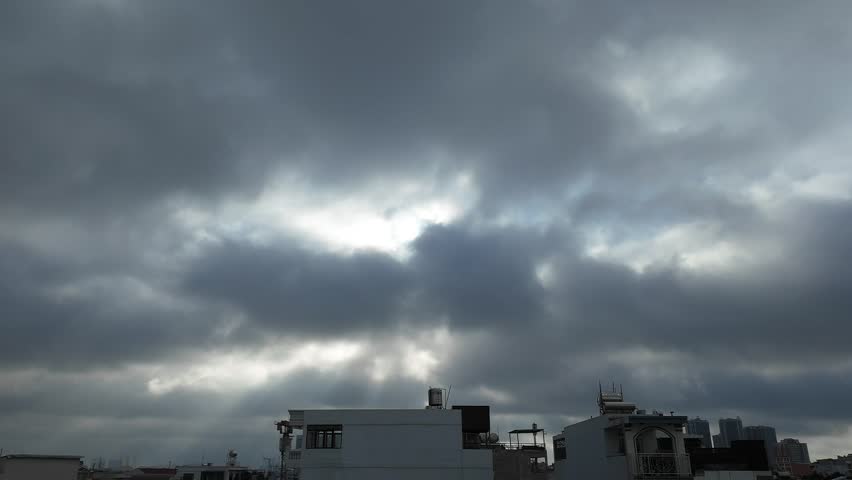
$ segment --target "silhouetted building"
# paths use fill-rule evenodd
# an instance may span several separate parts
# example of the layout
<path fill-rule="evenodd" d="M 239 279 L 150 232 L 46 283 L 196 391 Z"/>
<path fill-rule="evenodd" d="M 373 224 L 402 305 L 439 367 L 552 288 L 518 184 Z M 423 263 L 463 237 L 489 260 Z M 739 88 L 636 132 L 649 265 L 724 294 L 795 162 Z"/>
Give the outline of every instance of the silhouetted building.
<path fill-rule="evenodd" d="M 743 428 L 743 433 L 746 440 L 759 440 L 763 442 L 767 453 L 767 457 L 770 467 L 774 467 L 777 465 L 776 458 L 776 452 L 777 438 L 775 428 L 770 426 L 748 426 Z"/>
<path fill-rule="evenodd" d="M 723 442 L 721 434 L 717 434 L 712 436 L 713 442 L 713 447 L 718 448 L 723 448 Z"/>
<path fill-rule="evenodd" d="M 177 473 L 177 468 L 139 467 L 128 472 L 128 480 L 171 480 Z M 261 478 L 257 476 L 253 477 L 248 474 L 240 475 L 234 475 L 233 478 L 240 478 L 240 477 L 248 479 L 255 478 Z"/>
<path fill-rule="evenodd" d="M 58 455 L 16 454 L 11 454 L 0 457 L 0 480 L 74 480 L 78 478 L 81 456 Z"/>
<path fill-rule="evenodd" d="M 703 448 L 712 448 L 713 446 L 709 421 L 696 417 L 697 418 L 690 419 L 687 424 L 687 433 L 694 435 L 699 435 L 703 438 L 702 445 Z"/>
<path fill-rule="evenodd" d="M 742 421 L 738 416 L 737 418 L 724 418 L 719 420 L 719 428 L 721 440 L 721 444 L 714 447 L 729 448 L 734 440 L 744 440 Z"/>
<path fill-rule="evenodd" d="M 844 456 L 839 456 L 835 459 L 819 459 L 814 462 L 814 472 L 823 476 L 846 475 L 848 477 L 852 476 L 852 454 Z"/>
<path fill-rule="evenodd" d="M 550 476 L 546 446 L 545 431 L 533 423 L 530 429 L 516 429 L 509 432 L 509 443 L 502 443 L 485 446 L 493 449 L 493 460 L 494 480 L 547 480 Z M 495 434 L 493 439 L 498 440 Z"/>
<path fill-rule="evenodd" d="M 686 452 L 697 449 L 704 448 L 704 440 L 702 436 L 691 434 L 685 434 L 683 437 L 684 446 Z"/>
<path fill-rule="evenodd" d="M 811 464 L 807 443 L 801 443 L 798 439 L 786 438 L 779 442 L 776 448 L 776 456 L 779 458 L 785 458 L 790 464 Z"/>
<path fill-rule="evenodd" d="M 766 455 L 766 451 L 762 441 L 734 440 L 730 448 L 702 448 L 689 451 L 689 455 L 692 471 L 696 478 L 710 477 L 704 472 L 753 472 L 752 478 L 772 478 Z"/>

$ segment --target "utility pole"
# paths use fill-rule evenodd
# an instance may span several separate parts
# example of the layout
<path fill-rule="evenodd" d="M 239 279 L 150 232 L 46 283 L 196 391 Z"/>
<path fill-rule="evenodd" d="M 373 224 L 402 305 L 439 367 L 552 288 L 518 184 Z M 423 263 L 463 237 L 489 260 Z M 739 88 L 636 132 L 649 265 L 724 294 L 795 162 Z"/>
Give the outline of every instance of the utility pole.
<path fill-rule="evenodd" d="M 279 440 L 280 462 L 279 480 L 285 480 L 284 474 L 285 470 L 285 453 L 289 446 L 290 435 L 292 434 L 293 430 L 288 420 L 282 420 L 275 423 L 278 431 L 281 435 Z"/>

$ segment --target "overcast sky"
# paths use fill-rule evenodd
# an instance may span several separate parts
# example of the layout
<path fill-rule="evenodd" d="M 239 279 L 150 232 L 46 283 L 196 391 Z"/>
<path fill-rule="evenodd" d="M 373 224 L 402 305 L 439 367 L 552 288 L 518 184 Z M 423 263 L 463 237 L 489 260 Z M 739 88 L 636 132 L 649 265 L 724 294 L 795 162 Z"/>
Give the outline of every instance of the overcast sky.
<path fill-rule="evenodd" d="M 278 453 L 274 423 L 290 408 L 355 407 L 421 408 L 429 385 L 452 386 L 451 403 L 491 404 L 494 430 L 504 432 L 537 422 L 551 432 L 596 413 L 597 381 L 622 383 L 628 399 L 643 407 L 711 418 L 741 414 L 745 424 L 774 424 L 780 436 L 808 441 L 814 459 L 852 451 L 852 123 L 851 2 L 508 1 L 214 1 L 0 1 L 0 448 L 13 452 L 129 456 L 146 463 L 218 461 L 233 447 L 251 464 Z"/>

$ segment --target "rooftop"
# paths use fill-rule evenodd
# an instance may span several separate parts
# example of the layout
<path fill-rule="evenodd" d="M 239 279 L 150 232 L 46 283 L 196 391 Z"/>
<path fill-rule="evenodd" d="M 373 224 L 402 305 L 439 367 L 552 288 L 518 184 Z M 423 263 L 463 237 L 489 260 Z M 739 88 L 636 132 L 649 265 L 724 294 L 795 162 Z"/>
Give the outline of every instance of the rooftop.
<path fill-rule="evenodd" d="M 544 429 L 539 428 L 536 428 L 532 429 L 518 429 L 507 432 L 510 434 L 534 434 L 539 433 L 544 431 Z"/>
<path fill-rule="evenodd" d="M 29 459 L 52 460 L 76 460 L 78 461 L 83 458 L 82 456 L 70 455 L 54 455 L 32 454 L 8 454 L 0 458 L 11 459 Z"/>

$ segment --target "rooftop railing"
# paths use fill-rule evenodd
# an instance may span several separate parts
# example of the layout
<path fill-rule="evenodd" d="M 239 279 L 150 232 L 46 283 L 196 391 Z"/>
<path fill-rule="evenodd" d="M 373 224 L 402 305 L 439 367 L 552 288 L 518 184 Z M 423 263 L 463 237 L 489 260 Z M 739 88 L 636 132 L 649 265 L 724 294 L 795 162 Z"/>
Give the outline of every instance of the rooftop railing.
<path fill-rule="evenodd" d="M 668 478 L 691 477 L 691 469 L 689 455 L 683 454 L 656 453 L 654 454 L 636 454 L 632 473 L 639 478 Z"/>

